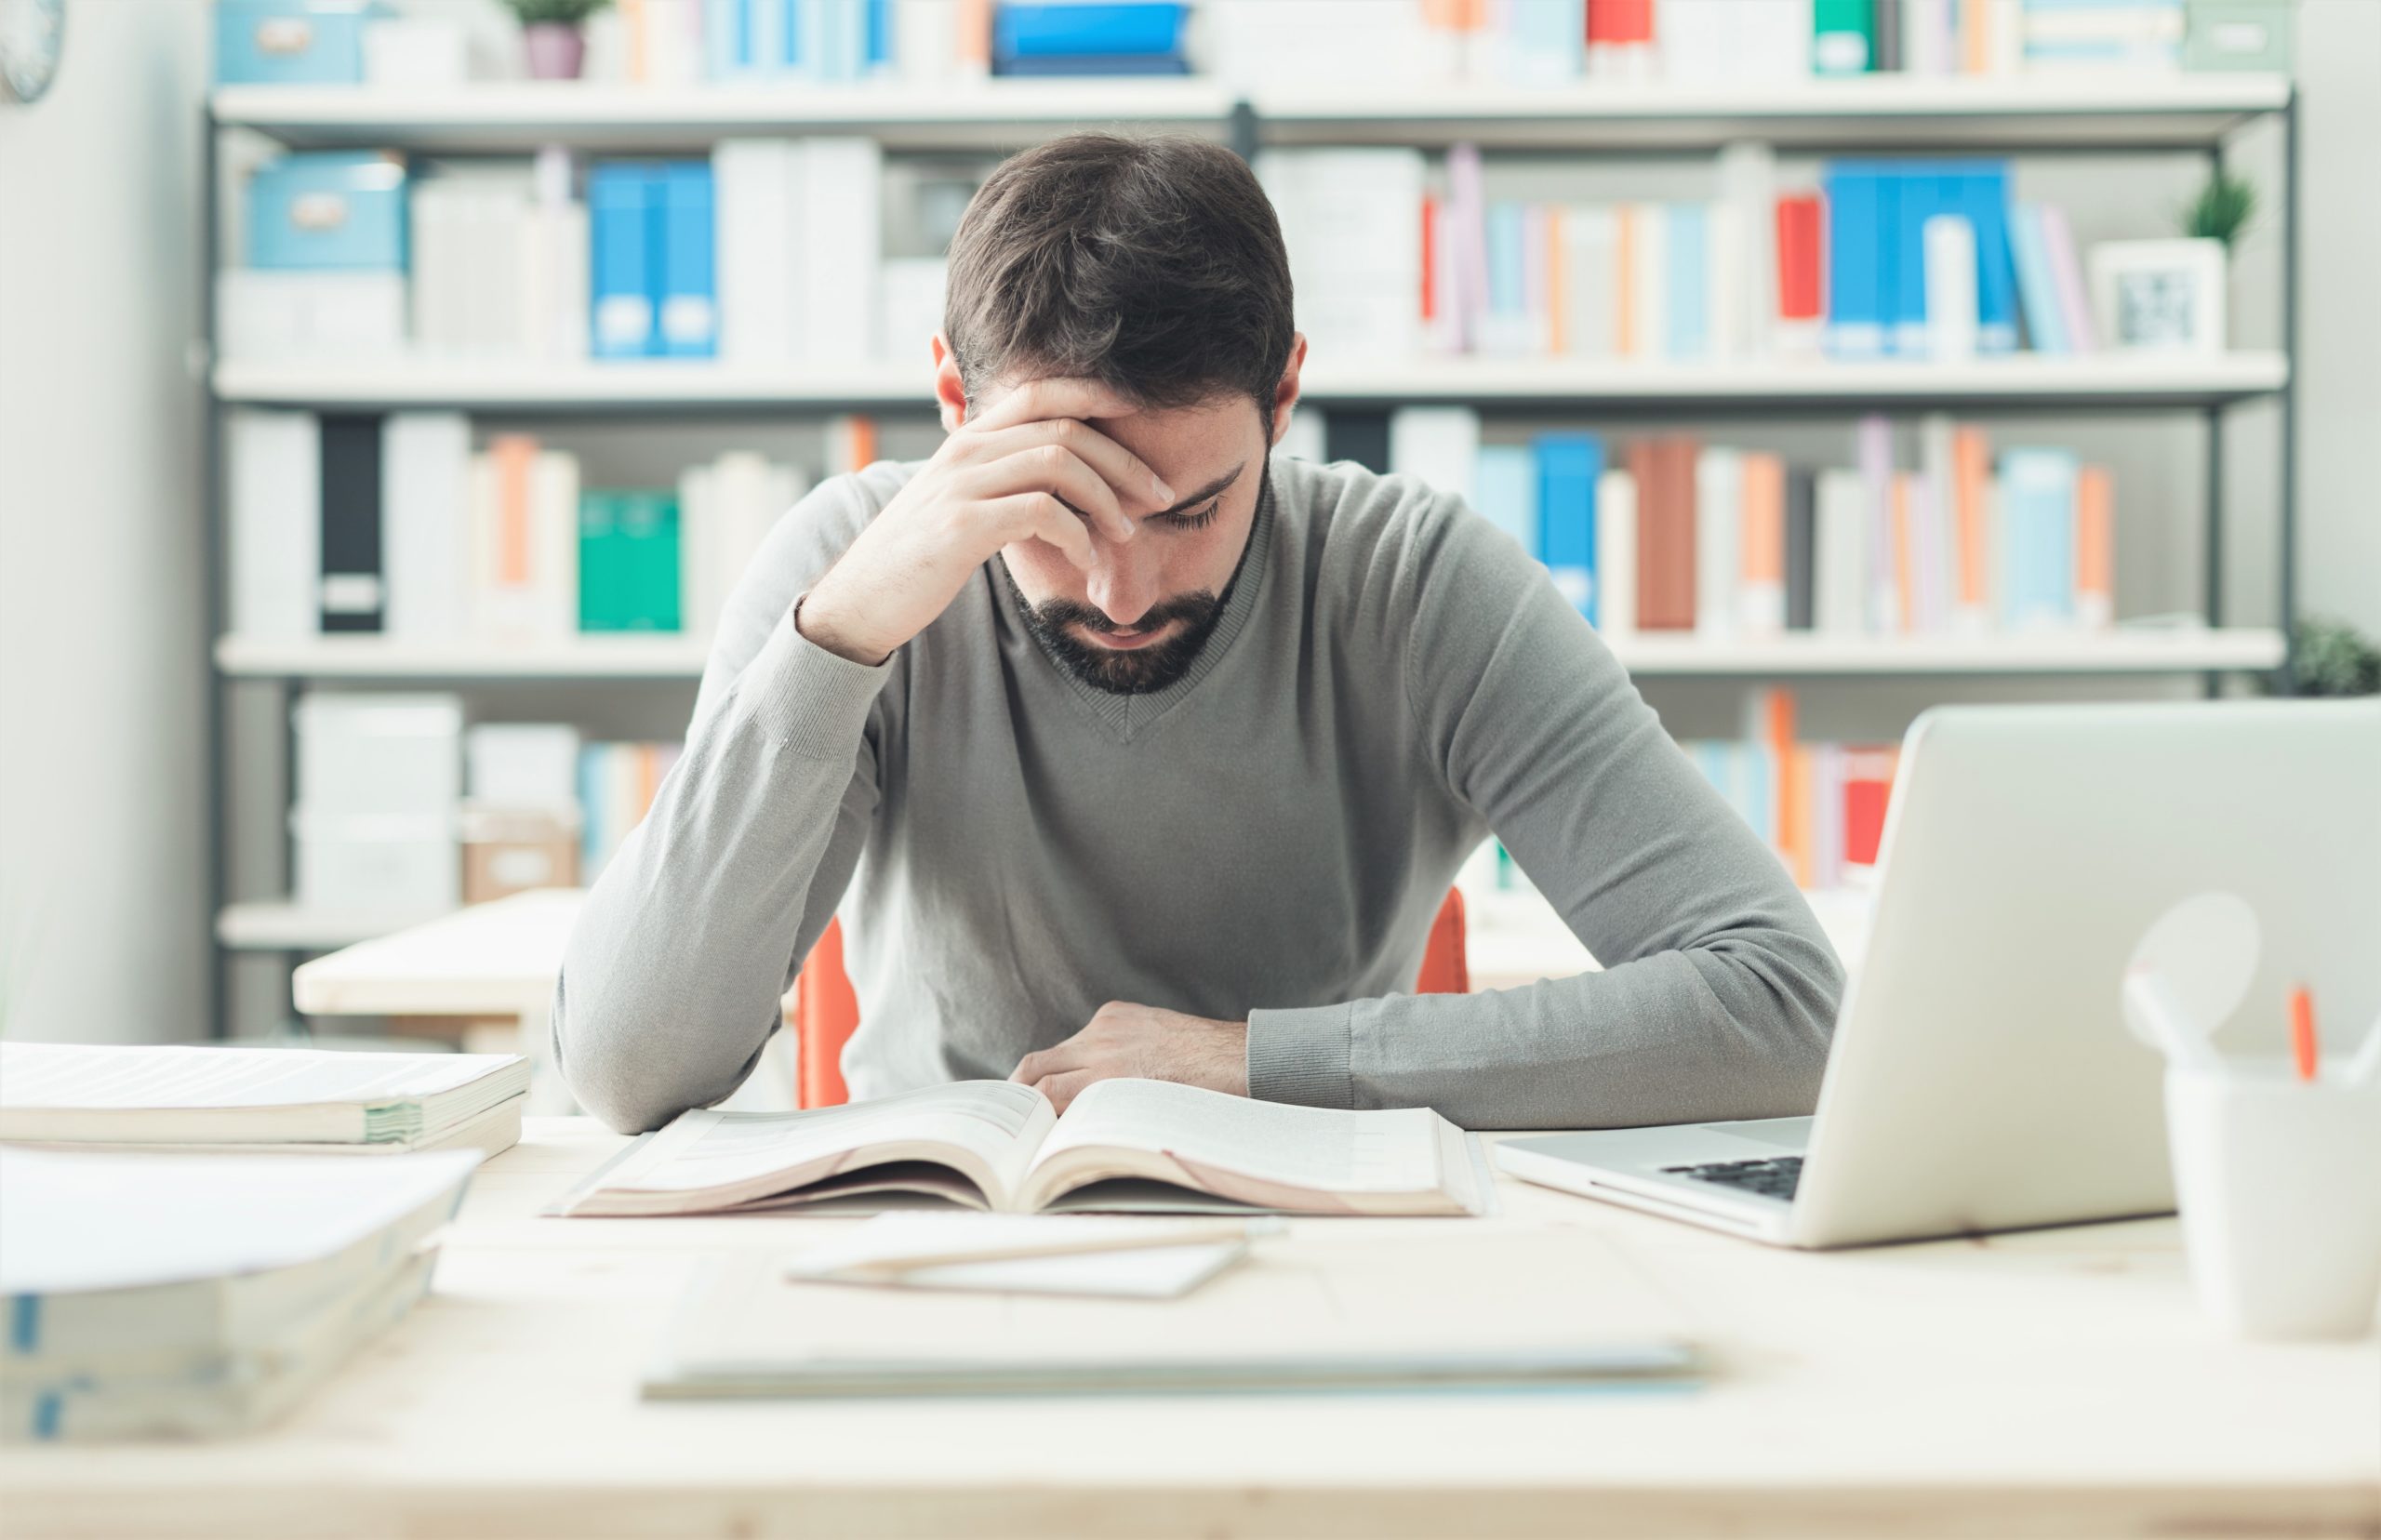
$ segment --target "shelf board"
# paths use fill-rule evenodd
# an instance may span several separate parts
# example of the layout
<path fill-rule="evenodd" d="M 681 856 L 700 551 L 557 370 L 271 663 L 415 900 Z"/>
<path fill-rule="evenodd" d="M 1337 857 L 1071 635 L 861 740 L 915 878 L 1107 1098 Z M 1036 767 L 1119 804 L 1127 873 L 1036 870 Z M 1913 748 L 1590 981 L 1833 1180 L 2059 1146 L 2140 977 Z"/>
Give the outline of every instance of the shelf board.
<path fill-rule="evenodd" d="M 2147 674 L 2261 670 L 2280 666 L 2285 649 L 2280 631 L 2262 628 L 2192 628 L 2121 630 L 2096 633 L 1958 637 L 1840 638 L 1802 634 L 1755 642 L 1719 642 L 1684 635 L 1634 635 L 1616 642 L 1612 649 L 1633 675 L 1784 677 L 1970 674 L 1986 676 Z"/>
<path fill-rule="evenodd" d="M 2292 98 L 2288 78 L 2270 74 L 2077 74 L 1974 78 L 1874 75 L 1849 79 L 1736 85 L 1593 81 L 1543 87 L 1449 86 L 1390 94 L 1359 86 L 1315 85 L 1257 90 L 1251 99 L 1269 143 L 1443 144 L 1468 140 L 1491 147 L 1701 149 L 1749 138 L 1792 149 L 2206 148 L 2252 117 L 2283 109 Z"/>
<path fill-rule="evenodd" d="M 1304 398 L 1322 407 L 1427 402 L 1558 407 L 1586 405 L 1624 412 L 1769 405 L 1813 408 L 1910 405 L 2201 406 L 2272 393 L 2289 378 L 2289 360 L 2278 352 L 2244 352 L 2202 358 L 2097 355 L 2050 358 L 2023 354 L 1962 364 L 1864 363 L 1629 364 L 1556 359 L 1443 358 L 1392 365 L 1317 365 L 1304 374 Z M 378 363 L 224 362 L 214 369 L 214 390 L 225 402 L 297 406 L 427 407 L 565 411 L 666 411 L 705 408 L 932 409 L 931 378 L 924 367 L 879 365 L 827 370 L 762 369 L 693 361 L 545 365 L 499 361 L 438 361 L 398 358 Z"/>
<path fill-rule="evenodd" d="M 1540 88 L 1471 83 L 1257 86 L 1246 93 L 1269 143 L 1447 143 L 1463 139 L 1497 146 L 1700 148 L 1750 136 L 1790 147 L 2209 147 L 2250 117 L 2281 109 L 2291 99 L 2288 79 L 2271 74 L 2071 75 L 1965 79 L 1897 76 L 1746 85 L 1592 81 Z M 209 100 L 217 122 L 261 131 L 295 148 L 379 147 L 436 151 L 525 152 L 547 144 L 624 151 L 698 150 L 728 136 L 761 133 L 866 133 L 897 149 L 992 148 L 1025 143 L 1077 126 L 1115 125 L 1223 135 L 1240 91 L 1218 80 L 1183 79 L 993 80 L 930 86 L 905 84 L 743 83 L 676 88 L 574 83 L 499 82 L 433 90 L 358 86 L 245 86 L 218 89 Z"/>
<path fill-rule="evenodd" d="M 1798 635 L 1760 642 L 1718 642 L 1687 635 L 1639 634 L 1613 642 L 1615 655 L 1638 676 L 1723 676 L 2125 674 L 2258 670 L 2278 667 L 2283 652 L 2281 634 L 2270 629 L 2119 630 L 2096 634 L 1870 639 Z M 428 681 L 699 679 L 705 657 L 704 644 L 673 639 L 634 643 L 594 640 L 533 651 L 464 645 L 429 646 L 353 636 L 268 644 L 226 637 L 216 644 L 217 666 L 232 677 Z"/>
<path fill-rule="evenodd" d="M 709 651 L 707 641 L 674 636 L 584 638 L 565 645 L 512 649 L 493 644 L 404 643 L 378 637 L 348 635 L 286 642 L 266 642 L 229 636 L 218 639 L 215 649 L 216 665 L 226 676 L 252 678 L 405 680 L 431 681 L 508 680 L 698 680 Z"/>
<path fill-rule="evenodd" d="M 254 901 L 230 904 L 218 912 L 216 926 L 217 940 L 225 948 L 237 950 L 320 952 L 345 947 L 427 922 L 446 911 L 435 909 L 315 909 L 289 901 Z"/>
<path fill-rule="evenodd" d="M 218 89 L 209 100 L 216 122 L 261 131 L 294 148 L 368 147 L 430 151 L 525 153 L 552 143 L 590 150 L 684 151 L 703 149 L 723 138 L 758 134 L 866 134 L 895 149 L 997 149 L 1029 143 L 1073 127 L 1115 125 L 1223 136 L 1235 99 L 1212 80 L 1184 78 L 983 81 L 928 87 L 903 84 L 741 83 L 678 88 L 558 82 L 490 82 L 436 90 L 361 86 L 245 86 Z"/>

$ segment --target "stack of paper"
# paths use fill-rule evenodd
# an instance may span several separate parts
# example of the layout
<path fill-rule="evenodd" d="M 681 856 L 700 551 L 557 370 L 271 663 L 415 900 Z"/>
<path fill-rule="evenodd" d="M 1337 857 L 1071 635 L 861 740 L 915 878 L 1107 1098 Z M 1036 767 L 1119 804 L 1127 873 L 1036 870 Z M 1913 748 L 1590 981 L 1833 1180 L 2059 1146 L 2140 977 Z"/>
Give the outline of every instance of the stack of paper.
<path fill-rule="evenodd" d="M 498 1153 L 517 1142 L 530 1069 L 521 1055 L 344 1052 L 220 1046 L 96 1046 L 13 1042 L 0 1045 L 0 1140 L 142 1148 L 269 1149 L 274 1151 L 394 1153 L 446 1146 Z"/>
<path fill-rule="evenodd" d="M 0 1294 L 6 1294 L 9 1328 L 0 1350 L 0 1427 L 8 1436 L 44 1440 L 228 1433 L 259 1426 L 283 1414 L 364 1343 L 404 1315 L 428 1287 L 432 1241 L 456 1211 L 478 1154 L 452 1150 L 366 1163 L 335 1159 L 149 1156 L 0 1148 Z"/>

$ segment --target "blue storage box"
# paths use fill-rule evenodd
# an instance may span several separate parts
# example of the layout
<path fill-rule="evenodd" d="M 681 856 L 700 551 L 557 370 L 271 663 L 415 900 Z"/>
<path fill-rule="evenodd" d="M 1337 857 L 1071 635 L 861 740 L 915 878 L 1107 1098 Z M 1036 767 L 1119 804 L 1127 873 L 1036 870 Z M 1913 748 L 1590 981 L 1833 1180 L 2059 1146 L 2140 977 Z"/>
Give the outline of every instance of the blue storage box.
<path fill-rule="evenodd" d="M 402 270 L 406 264 L 406 170 L 400 155 L 375 152 L 327 152 L 291 154 L 257 168 L 248 188 L 246 266 L 260 269 L 352 270 Z"/>
<path fill-rule="evenodd" d="M 992 51 L 996 60 L 1055 55 L 1164 55 L 1180 51 L 1189 6 L 1181 0 L 1121 0 L 1117 3 L 1004 3 L 997 12 Z"/>
<path fill-rule="evenodd" d="M 216 0 L 216 82 L 220 85 L 294 84 L 361 84 L 365 78 L 364 31 L 368 21 L 392 14 L 379 0 Z"/>

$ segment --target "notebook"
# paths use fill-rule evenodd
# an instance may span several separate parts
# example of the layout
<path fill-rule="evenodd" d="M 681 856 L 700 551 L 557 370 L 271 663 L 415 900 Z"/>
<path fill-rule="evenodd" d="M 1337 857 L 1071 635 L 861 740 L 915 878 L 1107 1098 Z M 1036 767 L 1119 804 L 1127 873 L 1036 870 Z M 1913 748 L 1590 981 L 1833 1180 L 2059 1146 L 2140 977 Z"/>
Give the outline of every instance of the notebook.
<path fill-rule="evenodd" d="M 1580 1228 L 1521 1228 L 1493 1222 L 1461 1227 L 1313 1226 L 1281 1245 L 1269 1244 L 1187 1297 L 1164 1301 L 856 1289 L 787 1279 L 782 1261 L 748 1252 L 716 1259 L 697 1278 L 643 1387 L 647 1399 L 1089 1393 L 1139 1394 L 1274 1390 L 1578 1389 L 1693 1382 L 1704 1366 L 1679 1314 L 1601 1234 Z"/>
<path fill-rule="evenodd" d="M 131 1148 L 201 1146 L 287 1148 L 299 1145 L 388 1153 L 448 1145 L 496 1153 L 517 1142 L 530 1068 L 522 1055 L 350 1052 L 237 1046 L 106 1046 L 0 1042 L 0 1140 Z"/>
<path fill-rule="evenodd" d="M 923 1193 L 976 1208 L 1023 1213 L 1055 1210 L 1188 1212 L 1255 1208 L 1339 1215 L 1458 1215 L 1485 1213 L 1491 1186 L 1470 1136 L 1428 1109 L 1356 1111 L 1293 1107 L 1148 1079 L 1096 1082 L 1058 1116 L 1041 1093 L 1009 1082 L 962 1082 L 854 1105 L 791 1113 L 689 1112 L 644 1138 L 563 1199 L 554 1212 L 577 1215 L 647 1215 L 766 1211 L 863 1195 Z"/>

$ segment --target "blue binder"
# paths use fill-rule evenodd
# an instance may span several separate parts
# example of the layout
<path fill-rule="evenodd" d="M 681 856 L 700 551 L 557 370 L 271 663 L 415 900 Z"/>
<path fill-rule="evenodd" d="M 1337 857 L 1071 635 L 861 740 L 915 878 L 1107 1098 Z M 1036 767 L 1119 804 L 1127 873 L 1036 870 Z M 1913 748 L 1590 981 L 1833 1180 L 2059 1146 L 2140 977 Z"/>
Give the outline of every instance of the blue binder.
<path fill-rule="evenodd" d="M 1882 305 L 1879 179 L 1864 164 L 1841 162 L 1829 165 L 1823 177 L 1827 218 L 1828 312 L 1825 339 L 1829 353 L 1843 359 L 1874 359 L 1883 354 L 1885 316 Z"/>
<path fill-rule="evenodd" d="M 717 352 L 718 328 L 714 263 L 713 180 L 708 161 L 672 162 L 661 168 L 662 190 L 657 244 L 660 253 L 658 309 L 658 353 L 673 357 L 712 357 Z"/>
<path fill-rule="evenodd" d="M 1596 486 L 1603 469 L 1603 454 L 1600 439 L 1582 433 L 1547 433 L 1535 439 L 1539 491 L 1540 549 L 1558 591 L 1592 625 L 1600 611 L 1595 578 Z"/>
<path fill-rule="evenodd" d="M 591 234 L 591 353 L 597 358 L 640 358 L 659 352 L 656 298 L 659 279 L 651 232 L 660 205 L 657 168 L 638 161 L 596 164 L 590 171 L 588 191 Z"/>

